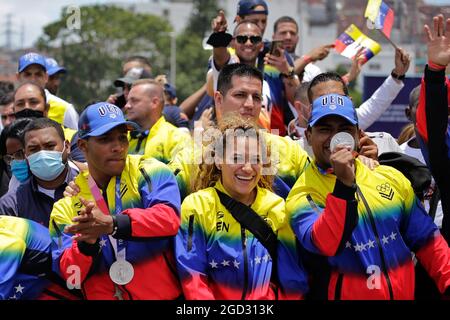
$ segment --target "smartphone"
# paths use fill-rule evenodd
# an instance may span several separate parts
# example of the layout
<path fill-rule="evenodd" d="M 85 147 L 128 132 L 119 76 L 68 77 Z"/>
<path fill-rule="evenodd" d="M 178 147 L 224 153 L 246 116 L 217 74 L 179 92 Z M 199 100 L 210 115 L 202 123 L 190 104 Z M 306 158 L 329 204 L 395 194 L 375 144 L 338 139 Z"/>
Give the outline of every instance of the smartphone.
<path fill-rule="evenodd" d="M 282 45 L 283 41 L 281 40 L 275 40 L 271 42 L 270 51 L 268 52 L 272 55 L 279 57 L 281 54 L 280 48 L 282 48 Z"/>

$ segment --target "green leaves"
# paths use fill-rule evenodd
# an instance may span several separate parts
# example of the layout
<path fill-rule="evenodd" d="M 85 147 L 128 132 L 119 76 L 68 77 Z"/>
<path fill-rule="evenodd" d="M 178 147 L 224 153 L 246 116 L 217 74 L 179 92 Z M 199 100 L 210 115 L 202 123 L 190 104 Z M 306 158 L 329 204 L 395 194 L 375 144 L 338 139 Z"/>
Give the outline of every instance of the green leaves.
<path fill-rule="evenodd" d="M 110 94 L 115 92 L 113 83 L 121 74 L 121 65 L 123 60 L 132 55 L 142 55 L 149 58 L 155 74 L 169 70 L 170 42 L 169 32 L 173 30 L 166 20 L 156 16 L 144 14 L 137 14 L 117 7 L 104 5 L 80 7 L 81 19 L 80 29 L 69 29 L 66 22 L 69 17 L 66 8 L 62 9 L 60 19 L 44 27 L 44 34 L 39 39 L 37 43 L 38 48 L 54 58 L 70 72 L 63 81 L 60 90 L 59 95 L 76 105 L 80 112 L 89 102 L 106 100 Z"/>

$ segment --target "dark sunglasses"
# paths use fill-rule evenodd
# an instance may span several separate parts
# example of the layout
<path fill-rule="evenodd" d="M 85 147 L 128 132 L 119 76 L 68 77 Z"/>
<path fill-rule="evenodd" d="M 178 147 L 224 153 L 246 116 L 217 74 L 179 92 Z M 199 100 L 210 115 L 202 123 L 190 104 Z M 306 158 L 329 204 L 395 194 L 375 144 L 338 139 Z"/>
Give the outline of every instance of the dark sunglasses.
<path fill-rule="evenodd" d="M 249 38 L 252 44 L 257 44 L 261 42 L 262 41 L 262 37 L 260 36 L 251 36 L 243 35 L 239 35 L 235 37 L 236 41 L 240 44 L 245 44 Z"/>

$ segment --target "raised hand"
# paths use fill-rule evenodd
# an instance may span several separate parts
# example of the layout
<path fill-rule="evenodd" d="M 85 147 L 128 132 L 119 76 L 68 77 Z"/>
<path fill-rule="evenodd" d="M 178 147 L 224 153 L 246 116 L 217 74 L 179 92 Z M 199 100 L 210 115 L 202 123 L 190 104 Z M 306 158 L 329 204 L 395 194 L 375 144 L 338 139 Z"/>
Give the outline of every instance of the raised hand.
<path fill-rule="evenodd" d="M 350 68 L 349 72 L 342 77 L 346 83 L 349 83 L 353 81 L 357 78 L 360 73 L 365 60 L 364 52 L 365 48 L 361 47 L 352 59 L 352 64 Z"/>
<path fill-rule="evenodd" d="M 215 33 L 220 32 L 225 32 L 227 29 L 227 22 L 224 11 L 223 10 L 219 10 L 219 12 L 217 16 L 213 19 L 211 24 L 213 32 Z"/>
<path fill-rule="evenodd" d="M 328 44 L 313 49 L 306 55 L 311 58 L 311 62 L 322 60 L 328 56 L 330 52 L 331 49 L 334 48 L 334 44 Z"/>
<path fill-rule="evenodd" d="M 288 62 L 284 53 L 284 49 L 280 48 L 278 49 L 280 54 L 279 56 L 268 53 L 266 55 L 264 58 L 264 62 L 269 65 L 271 65 L 277 68 L 280 72 L 281 73 L 288 74 L 289 72 L 290 66 Z"/>
<path fill-rule="evenodd" d="M 395 67 L 392 71 L 397 75 L 402 76 L 400 75 L 405 75 L 409 68 L 411 59 L 410 55 L 403 49 L 401 48 L 397 48 L 395 52 Z"/>
<path fill-rule="evenodd" d="M 426 39 L 428 50 L 428 60 L 433 63 L 443 67 L 447 66 L 450 62 L 450 19 L 447 19 L 445 25 L 445 31 L 444 28 L 444 18 L 442 14 L 433 17 L 433 29 L 432 31 L 428 25 L 424 25 L 424 30 L 426 35 Z"/>

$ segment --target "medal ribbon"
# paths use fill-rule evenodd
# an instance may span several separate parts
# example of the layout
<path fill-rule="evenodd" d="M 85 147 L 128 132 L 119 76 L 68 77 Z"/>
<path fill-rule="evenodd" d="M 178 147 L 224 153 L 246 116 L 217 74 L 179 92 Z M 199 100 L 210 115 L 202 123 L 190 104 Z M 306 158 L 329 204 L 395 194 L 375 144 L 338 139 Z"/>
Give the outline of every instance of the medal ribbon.
<path fill-rule="evenodd" d="M 90 190 L 99 209 L 106 215 L 110 215 L 108 206 L 106 202 L 93 178 L 89 175 L 88 179 L 88 183 Z M 120 239 L 118 240 L 112 237 L 113 236 L 108 236 L 110 242 L 114 251 L 117 260 L 126 260 L 126 242 Z M 116 176 L 115 191 L 115 214 L 117 215 L 122 212 L 122 205 L 120 187 L 120 176 Z"/>

